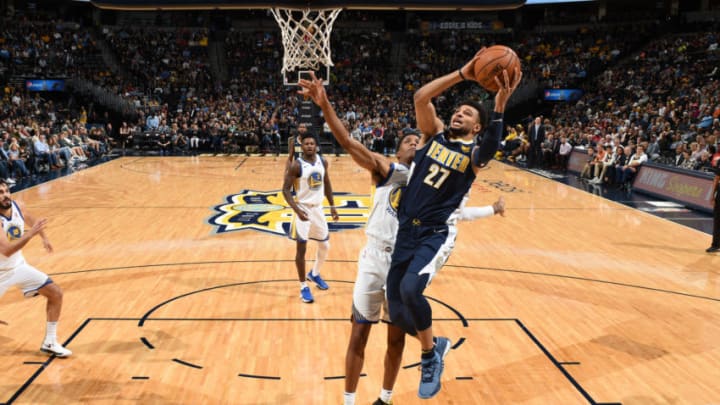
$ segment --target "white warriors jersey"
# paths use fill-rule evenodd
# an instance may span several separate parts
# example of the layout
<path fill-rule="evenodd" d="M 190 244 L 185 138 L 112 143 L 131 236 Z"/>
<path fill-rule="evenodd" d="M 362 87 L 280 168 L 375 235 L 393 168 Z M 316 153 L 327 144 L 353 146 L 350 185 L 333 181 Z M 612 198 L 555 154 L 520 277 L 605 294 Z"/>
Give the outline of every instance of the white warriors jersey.
<path fill-rule="evenodd" d="M 20 210 L 14 201 L 12 201 L 11 213 L 10 218 L 0 214 L 0 218 L 5 236 L 10 242 L 21 238 L 24 232 L 24 219 Z M 25 263 L 25 259 L 20 250 L 15 252 L 15 253 L 8 257 L 0 254 L 0 272 L 7 271 Z"/>
<path fill-rule="evenodd" d="M 447 225 L 451 226 L 455 226 L 462 215 L 462 211 L 465 207 L 466 204 L 469 199 L 470 195 L 470 189 L 463 197 L 460 204 L 451 214 L 446 222 Z"/>
<path fill-rule="evenodd" d="M 310 163 L 306 161 L 301 157 L 297 159 L 300 165 L 300 176 L 296 181 L 294 188 L 297 202 L 312 205 L 319 205 L 323 203 L 324 195 L 324 184 L 325 170 L 322 159 L 320 155 L 316 155 L 315 163 Z"/>
<path fill-rule="evenodd" d="M 409 176 L 409 168 L 399 163 L 392 163 L 387 177 L 380 183 L 376 187 L 373 194 L 373 207 L 368 220 L 366 228 L 366 235 L 382 242 L 394 245 L 396 239 L 398 224 L 397 211 L 401 196 L 402 190 L 407 184 Z"/>

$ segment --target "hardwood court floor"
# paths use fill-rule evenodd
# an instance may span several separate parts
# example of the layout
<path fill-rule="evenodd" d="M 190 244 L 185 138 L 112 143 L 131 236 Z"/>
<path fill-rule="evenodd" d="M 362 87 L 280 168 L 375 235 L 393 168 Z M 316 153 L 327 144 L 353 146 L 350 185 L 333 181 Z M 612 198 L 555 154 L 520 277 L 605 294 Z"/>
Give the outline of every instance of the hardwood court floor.
<path fill-rule="evenodd" d="M 281 187 L 284 159 L 252 157 L 121 158 L 14 194 L 33 214 L 50 219 L 48 232 L 56 252 L 47 255 L 37 239 L 23 249 L 29 262 L 47 273 L 66 291 L 59 336 L 75 354 L 70 359 L 48 359 L 37 352 L 44 332 L 44 303 L 42 299 L 24 300 L 14 288 L 0 299 L 0 318 L 11 324 L 0 328 L 0 403 L 29 404 L 91 403 L 104 404 L 338 404 L 342 402 L 344 357 L 349 331 L 349 314 L 357 255 L 365 240 L 361 224 L 368 200 L 369 176 L 348 158 L 329 158 L 334 191 L 351 193 L 341 197 L 344 230 L 332 234 L 329 261 L 322 270 L 331 287 L 328 291 L 313 290 L 317 302 L 310 305 L 301 303 L 294 268 L 294 243 L 279 234 L 289 217 L 275 193 Z M 426 292 L 432 301 L 436 331 L 458 343 L 447 357 L 442 391 L 426 404 L 720 404 L 720 257 L 706 254 L 709 235 L 494 161 L 473 186 L 471 205 L 487 205 L 503 194 L 508 203 L 507 215 L 461 224 L 455 254 Z M 377 326 L 371 335 L 357 403 L 368 404 L 375 400 L 380 389 L 384 348 L 384 326 Z M 394 396 L 395 404 L 416 404 L 418 345 L 409 339 Z M 244 199 L 227 197 L 244 192 Z"/>

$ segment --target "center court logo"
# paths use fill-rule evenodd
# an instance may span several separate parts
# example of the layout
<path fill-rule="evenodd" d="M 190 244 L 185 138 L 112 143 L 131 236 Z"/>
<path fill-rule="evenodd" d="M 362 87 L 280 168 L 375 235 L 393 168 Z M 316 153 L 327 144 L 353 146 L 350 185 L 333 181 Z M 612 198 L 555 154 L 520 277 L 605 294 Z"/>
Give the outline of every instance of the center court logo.
<path fill-rule="evenodd" d="M 227 196 L 224 203 L 213 207 L 214 215 L 208 219 L 208 223 L 213 226 L 215 233 L 223 233 L 250 229 L 284 236 L 288 234 L 293 216 L 293 212 L 284 199 L 281 190 L 269 191 L 242 190 L 241 192 Z M 371 204 L 370 196 L 336 192 L 334 196 L 335 204 L 339 217 L 337 222 L 332 221 L 329 207 L 325 208 L 325 213 L 328 223 L 330 232 L 363 227 L 367 221 Z"/>

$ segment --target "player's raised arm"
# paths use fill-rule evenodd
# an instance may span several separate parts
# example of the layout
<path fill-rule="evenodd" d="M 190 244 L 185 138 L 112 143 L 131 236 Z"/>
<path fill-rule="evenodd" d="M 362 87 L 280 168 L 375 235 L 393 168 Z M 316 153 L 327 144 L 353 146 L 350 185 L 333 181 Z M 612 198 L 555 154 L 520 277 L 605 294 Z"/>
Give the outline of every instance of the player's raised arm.
<path fill-rule="evenodd" d="M 351 137 L 349 132 L 337 115 L 328 98 L 322 80 L 316 78 L 314 72 L 311 72 L 312 80 L 300 79 L 299 84 L 302 88 L 299 93 L 309 97 L 321 108 L 324 117 L 333 135 L 338 142 L 351 156 L 356 163 L 362 167 L 376 174 L 381 178 L 386 177 L 390 169 L 391 162 L 385 156 L 369 151 L 366 147 L 356 140 Z"/>
<path fill-rule="evenodd" d="M 414 95 L 414 101 L 417 125 L 422 134 L 421 145 L 424 145 L 431 138 L 444 130 L 444 123 L 438 118 L 432 99 L 438 96 L 451 87 L 467 79 L 474 79 L 473 68 L 475 61 L 484 50 L 483 48 L 468 62 L 461 68 L 443 76 L 437 78 L 421 87 Z"/>
<path fill-rule="evenodd" d="M 503 70 L 503 78 L 502 82 L 497 76 L 494 79 L 499 87 L 498 91 L 495 98 L 495 106 L 488 125 L 485 129 L 481 143 L 477 146 L 473 152 L 472 159 L 475 172 L 486 165 L 489 160 L 493 158 L 498 148 L 499 143 L 502 137 L 503 123 L 503 116 L 507 102 L 512 94 L 518 86 L 522 78 L 522 72 L 518 67 L 511 82 L 507 71 Z"/>
<path fill-rule="evenodd" d="M 288 156 L 286 161 L 286 165 L 285 172 L 289 170 L 292 163 L 294 159 L 294 152 L 295 154 L 294 147 L 295 139 L 296 135 L 292 135 L 288 137 Z"/>
<path fill-rule="evenodd" d="M 494 112 L 501 114 L 503 114 L 507 103 L 513 92 L 516 90 L 520 83 L 522 78 L 522 72 L 520 68 L 516 68 L 514 73 L 512 83 L 509 78 L 509 72 L 506 70 L 503 71 L 503 80 L 501 80 L 496 76 L 494 79 L 499 87 L 499 89 L 495 97 L 495 103 Z"/>

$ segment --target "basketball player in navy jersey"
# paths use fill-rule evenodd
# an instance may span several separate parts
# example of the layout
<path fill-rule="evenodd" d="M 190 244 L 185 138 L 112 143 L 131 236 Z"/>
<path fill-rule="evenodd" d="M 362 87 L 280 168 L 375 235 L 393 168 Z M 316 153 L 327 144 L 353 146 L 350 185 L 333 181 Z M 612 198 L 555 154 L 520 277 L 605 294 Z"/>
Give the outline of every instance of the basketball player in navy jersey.
<path fill-rule="evenodd" d="M 311 80 L 300 80 L 301 94 L 308 96 L 322 109 L 327 125 L 338 142 L 351 156 L 356 163 L 370 172 L 373 185 L 373 204 L 366 228 L 367 243 L 358 260 L 358 272 L 353 292 L 352 320 L 352 331 L 346 355 L 346 365 L 344 405 L 354 405 L 356 391 L 364 361 L 364 352 L 372 325 L 381 321 L 381 310 L 386 313 L 382 321 L 389 322 L 384 290 L 398 227 L 397 206 L 401 198 L 402 189 L 407 183 L 410 165 L 415 154 L 415 149 L 420 138 L 416 132 L 408 132 L 402 137 L 396 153 L 397 162 L 392 162 L 390 158 L 368 150 L 365 146 L 352 138 L 329 101 L 322 82 L 311 72 Z M 378 400 L 372 405 L 382 405 L 391 403 L 392 391 L 399 371 L 404 345 L 405 332 L 388 322 L 387 345 L 382 389 Z M 501 197 L 494 205 L 483 207 L 463 207 L 461 218 L 467 220 L 500 214 L 504 214 L 504 202 Z"/>
<path fill-rule="evenodd" d="M 298 275 L 301 286 L 301 300 L 306 303 L 312 303 L 314 299 L 308 286 L 306 280 L 314 282 L 321 291 L 330 288 L 320 275 L 320 271 L 329 250 L 329 230 L 323 207 L 323 198 L 327 198 L 330 205 L 331 216 L 336 222 L 339 218 L 334 203 L 332 188 L 328 171 L 328 162 L 317 153 L 317 139 L 312 135 L 306 133 L 302 138 L 302 155 L 294 160 L 285 174 L 283 188 L 283 196 L 295 213 L 289 238 L 296 239 L 296 256 L 295 261 Z M 315 264 L 311 270 L 306 276 L 305 262 L 305 256 L 308 238 L 318 241 L 318 247 Z M 292 192 L 291 187 L 294 191 L 294 198 Z"/>
<path fill-rule="evenodd" d="M 446 261 L 454 246 L 459 209 L 468 197 L 468 193 L 477 173 L 494 155 L 498 148 L 503 128 L 503 114 L 508 100 L 520 82 L 521 71 L 515 71 L 515 80 L 511 83 L 505 70 L 501 76 L 504 80 L 495 79 L 500 87 L 495 97 L 495 108 L 488 124 L 484 118 L 483 106 L 472 100 L 461 103 L 456 109 L 447 128 L 437 115 L 432 100 L 454 85 L 473 77 L 474 63 L 484 50 L 480 50 L 475 57 L 459 70 L 435 79 L 421 87 L 414 95 L 416 118 L 422 137 L 415 155 L 409 183 L 403 194 L 398 213 L 399 227 L 387 283 L 387 296 L 392 322 L 412 335 L 416 334 L 421 341 L 422 357 L 421 365 L 422 371 L 418 394 L 423 399 L 434 397 L 441 388 L 440 378 L 444 367 L 444 358 L 451 346 L 449 339 L 443 337 L 433 338 L 431 307 L 423 293 L 435 274 Z M 484 130 L 482 141 L 476 144 L 475 136 Z"/>
<path fill-rule="evenodd" d="M 0 179 L 0 222 L 5 237 L 0 237 L 0 298 L 11 286 L 17 286 L 27 298 L 43 295 L 47 299 L 46 310 L 47 322 L 45 338 L 40 348 L 42 352 L 59 357 L 68 357 L 73 353 L 64 347 L 57 341 L 56 332 L 62 306 L 63 296 L 62 290 L 54 283 L 52 279 L 26 262 L 21 250 L 34 236 L 39 235 L 42 239 L 43 245 L 48 252 L 52 252 L 52 246 L 44 232 L 46 219 L 36 219 L 30 216 L 27 212 L 23 213 L 19 204 L 11 199 L 8 187 L 4 181 Z M 31 229 L 25 228 L 26 223 Z"/>
<path fill-rule="evenodd" d="M 308 131 L 308 124 L 304 123 L 298 123 L 297 136 L 292 136 L 288 138 L 288 158 L 286 162 L 286 172 L 290 167 L 290 166 L 294 160 L 302 155 L 302 146 L 301 139 Z"/>
<path fill-rule="evenodd" d="M 286 162 L 286 172 L 295 158 L 302 156 L 302 138 L 308 135 L 316 136 L 310 132 L 311 127 L 311 123 L 299 123 L 296 136 L 288 138 L 288 158 Z M 319 143 L 316 146 L 316 153 L 321 154 L 321 149 Z"/>

